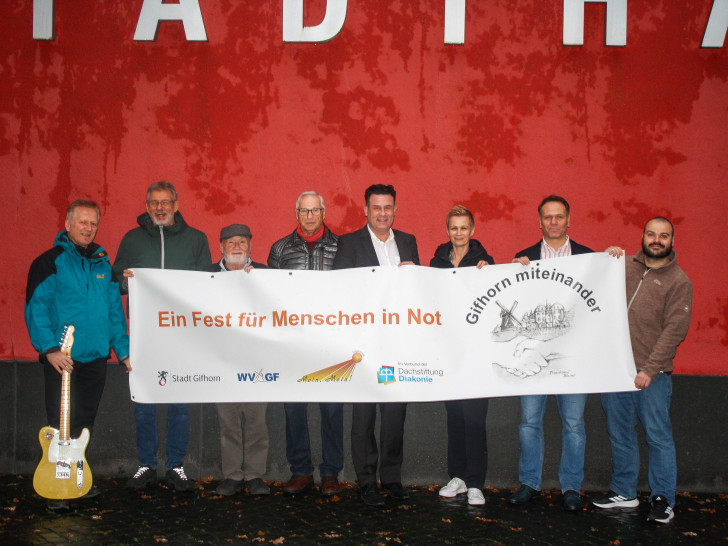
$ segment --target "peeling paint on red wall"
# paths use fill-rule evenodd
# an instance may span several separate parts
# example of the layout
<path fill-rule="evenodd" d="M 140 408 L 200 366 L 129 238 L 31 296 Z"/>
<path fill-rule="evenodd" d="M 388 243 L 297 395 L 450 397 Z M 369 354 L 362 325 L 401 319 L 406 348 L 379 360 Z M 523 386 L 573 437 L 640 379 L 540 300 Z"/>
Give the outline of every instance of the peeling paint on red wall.
<path fill-rule="evenodd" d="M 327 200 L 327 223 L 340 234 L 363 226 L 363 191 L 371 182 L 394 183 L 398 192 L 397 227 L 417 234 L 423 263 L 445 239 L 444 216 L 452 204 L 463 203 L 476 214 L 477 236 L 500 263 L 539 238 L 536 205 L 546 193 L 564 194 L 572 204 L 571 232 L 576 239 L 598 249 L 615 243 L 637 251 L 643 222 L 652 215 L 666 215 L 674 220 L 679 261 L 695 283 L 694 326 L 679 354 L 676 368 L 680 373 L 728 374 L 728 340 L 724 280 L 728 259 L 716 249 L 717 237 L 728 229 L 725 208 L 728 180 L 728 48 L 699 48 L 712 2 L 629 1 L 626 47 L 605 47 L 604 5 L 586 4 L 584 47 L 562 45 L 563 3 L 528 1 L 467 2 L 464 46 L 443 45 L 444 14 L 442 1 L 349 2 L 344 29 L 326 44 L 282 43 L 282 3 L 200 0 L 209 42 L 187 42 L 180 22 L 162 22 L 155 42 L 132 41 L 143 0 L 113 3 L 84 0 L 56 3 L 56 38 L 50 42 L 32 40 L 32 1 L 6 0 L 0 8 L 3 31 L 0 49 L 0 171 L 5 196 L 0 205 L 6 224 L 0 250 L 7 258 L 0 287 L 0 359 L 34 359 L 22 317 L 25 276 L 31 260 L 51 245 L 70 200 L 95 198 L 104 209 L 98 240 L 114 256 L 121 238 L 144 209 L 144 192 L 151 182 L 166 178 L 180 189 L 180 209 L 191 224 L 207 232 L 214 252 L 220 227 L 231 222 L 247 222 L 254 231 L 253 259 L 264 261 L 271 243 L 295 229 L 294 204 L 299 192 L 316 188 Z M 326 10 L 325 0 L 305 0 L 305 25 L 318 25 Z"/>

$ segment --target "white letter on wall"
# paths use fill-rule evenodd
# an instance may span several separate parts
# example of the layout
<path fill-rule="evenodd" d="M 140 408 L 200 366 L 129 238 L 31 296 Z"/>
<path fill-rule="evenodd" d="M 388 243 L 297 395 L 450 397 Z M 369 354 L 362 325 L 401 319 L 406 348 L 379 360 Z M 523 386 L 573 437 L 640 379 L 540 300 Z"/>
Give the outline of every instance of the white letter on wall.
<path fill-rule="evenodd" d="M 456 44 L 460 45 L 464 44 L 465 38 L 465 6 L 466 0 L 445 0 L 444 35 L 444 44 Z"/>
<path fill-rule="evenodd" d="M 718 48 L 723 47 L 728 29 L 728 0 L 714 0 L 701 47 L 713 47 Z"/>
<path fill-rule="evenodd" d="M 182 21 L 187 41 L 207 41 L 206 32 L 198 0 L 179 0 L 179 4 L 162 4 L 163 0 L 144 0 L 134 37 L 134 41 L 155 41 L 159 23 L 163 21 Z"/>
<path fill-rule="evenodd" d="M 318 26 L 308 27 L 303 26 L 304 14 L 304 0 L 283 0 L 283 42 L 325 42 L 334 38 L 343 28 L 347 12 L 347 0 L 327 0 L 324 19 Z"/>
<path fill-rule="evenodd" d="M 33 0 L 33 40 L 53 40 L 54 36 L 54 0 Z"/>
<path fill-rule="evenodd" d="M 584 45 L 584 3 L 606 3 L 606 46 L 625 46 L 627 29 L 627 0 L 564 0 L 563 27 L 563 45 Z"/>

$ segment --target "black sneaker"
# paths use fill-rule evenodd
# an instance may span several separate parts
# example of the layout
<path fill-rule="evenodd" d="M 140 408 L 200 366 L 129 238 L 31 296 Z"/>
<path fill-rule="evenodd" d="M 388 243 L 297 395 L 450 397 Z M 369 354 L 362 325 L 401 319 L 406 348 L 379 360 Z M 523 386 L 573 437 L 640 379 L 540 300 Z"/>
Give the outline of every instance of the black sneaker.
<path fill-rule="evenodd" d="M 563 493 L 563 505 L 565 510 L 574 512 L 582 510 L 584 506 L 583 501 L 579 492 L 574 490 L 568 490 Z"/>
<path fill-rule="evenodd" d="M 174 467 L 166 472 L 166 478 L 169 485 L 174 486 L 175 490 L 180 491 L 189 491 L 194 489 L 195 485 L 193 481 L 187 478 L 183 465 Z"/>
<path fill-rule="evenodd" d="M 639 506 L 639 500 L 636 498 L 628 498 L 618 494 L 611 490 L 606 495 L 592 499 L 592 505 L 598 508 L 606 509 L 615 508 L 634 508 Z"/>
<path fill-rule="evenodd" d="M 540 495 L 540 491 L 533 488 L 523 483 L 518 490 L 508 498 L 508 502 L 512 504 L 524 504 L 536 497 Z"/>
<path fill-rule="evenodd" d="M 68 499 L 49 499 L 47 502 L 48 509 L 55 512 L 62 511 L 66 511 L 70 509 L 70 505 Z"/>
<path fill-rule="evenodd" d="M 244 484 L 243 480 L 234 480 L 229 478 L 224 480 L 221 484 L 219 484 L 215 491 L 216 494 L 226 496 L 230 496 L 242 490 Z"/>
<path fill-rule="evenodd" d="M 86 499 L 91 499 L 96 497 L 100 495 L 101 491 L 97 486 L 93 485 L 86 494 L 81 497 L 81 498 Z"/>
<path fill-rule="evenodd" d="M 134 475 L 126 482 L 126 488 L 136 490 L 140 490 L 145 489 L 147 485 L 152 484 L 156 482 L 156 470 L 146 466 L 140 466 Z"/>
<path fill-rule="evenodd" d="M 376 482 L 371 484 L 366 484 L 360 487 L 360 495 L 362 500 L 366 505 L 375 507 L 382 506 L 385 504 L 384 500 L 378 492 Z"/>
<path fill-rule="evenodd" d="M 249 494 L 257 496 L 260 495 L 270 495 L 270 489 L 268 485 L 260 478 L 255 478 L 245 482 L 245 486 L 248 490 Z"/>
<path fill-rule="evenodd" d="M 387 493 L 388 497 L 392 499 L 401 501 L 409 499 L 409 494 L 403 486 L 401 482 L 394 482 L 390 483 L 381 483 L 381 489 Z"/>
<path fill-rule="evenodd" d="M 665 498 L 658 495 L 652 499 L 651 503 L 652 507 L 648 515 L 647 520 L 648 522 L 659 523 L 667 523 L 674 518 L 674 513 L 673 509 Z"/>

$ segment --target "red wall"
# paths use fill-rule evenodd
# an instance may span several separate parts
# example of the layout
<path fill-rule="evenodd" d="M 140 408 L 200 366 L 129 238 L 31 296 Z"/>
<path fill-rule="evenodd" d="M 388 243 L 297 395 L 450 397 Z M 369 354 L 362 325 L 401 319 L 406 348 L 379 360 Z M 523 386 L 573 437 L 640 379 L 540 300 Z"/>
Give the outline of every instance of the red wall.
<path fill-rule="evenodd" d="M 168 179 L 180 189 L 180 209 L 189 223 L 207 232 L 215 255 L 219 227 L 237 221 L 253 227 L 253 259 L 264 261 L 271 243 L 294 229 L 294 200 L 302 190 L 317 189 L 327 198 L 327 223 L 339 234 L 362 226 L 363 189 L 374 182 L 393 183 L 398 191 L 397 227 L 417 234 L 423 263 L 445 239 L 444 216 L 452 204 L 463 203 L 477 213 L 476 235 L 500 263 L 539 239 L 536 205 L 546 193 L 561 193 L 572 202 L 571 237 L 600 250 L 612 243 L 637 251 L 644 221 L 657 213 L 674 219 L 679 261 L 696 286 L 692 330 L 679 352 L 676 367 L 681 373 L 728 374 L 728 296 L 725 290 L 728 158 L 728 48 L 700 48 L 712 1 L 629 1 L 627 47 L 604 46 L 604 4 L 587 4 L 584 47 L 562 46 L 562 1 L 467 1 L 465 46 L 443 45 L 443 0 L 396 1 L 350 0 L 344 30 L 327 44 L 282 43 L 282 1 L 253 2 L 200 0 L 209 42 L 187 42 L 181 22 L 162 23 L 155 43 L 132 41 L 143 1 L 56 0 L 55 41 L 32 40 L 32 0 L 4 0 L 0 6 L 0 176 L 4 195 L 0 207 L 5 226 L 0 242 L 4 262 L 0 282 L 0 359 L 35 359 L 23 321 L 25 278 L 30 261 L 49 246 L 62 225 L 66 204 L 77 198 L 98 199 L 104 212 L 97 240 L 114 256 L 121 238 L 144 209 L 144 191 L 153 180 Z M 307 24 L 316 25 L 324 15 L 324 1 L 307 1 Z"/>

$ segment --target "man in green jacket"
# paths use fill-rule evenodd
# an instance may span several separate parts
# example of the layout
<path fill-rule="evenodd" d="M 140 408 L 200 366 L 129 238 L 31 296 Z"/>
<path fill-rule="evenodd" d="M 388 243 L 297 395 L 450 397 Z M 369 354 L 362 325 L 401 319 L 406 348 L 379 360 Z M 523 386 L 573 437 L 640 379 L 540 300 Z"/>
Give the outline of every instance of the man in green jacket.
<path fill-rule="evenodd" d="M 114 276 L 119 279 L 122 293 L 127 293 L 129 277 L 133 277 L 132 268 L 152 268 L 201 271 L 212 264 L 207 235 L 187 225 L 178 210 L 177 190 L 170 182 L 160 181 L 151 185 L 147 192 L 146 203 L 147 211 L 136 218 L 139 226 L 128 232 L 122 239 L 113 268 Z M 147 485 L 156 481 L 158 439 L 156 413 L 156 405 L 135 403 L 134 410 L 139 461 L 139 468 L 127 483 L 127 487 L 133 489 L 144 489 Z M 191 490 L 195 485 L 185 474 L 183 460 L 186 453 L 188 437 L 188 409 L 186 404 L 168 404 L 167 413 L 166 458 L 166 480 L 179 491 Z"/>

